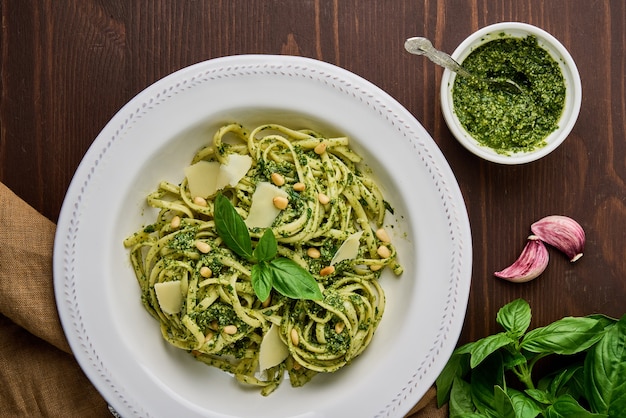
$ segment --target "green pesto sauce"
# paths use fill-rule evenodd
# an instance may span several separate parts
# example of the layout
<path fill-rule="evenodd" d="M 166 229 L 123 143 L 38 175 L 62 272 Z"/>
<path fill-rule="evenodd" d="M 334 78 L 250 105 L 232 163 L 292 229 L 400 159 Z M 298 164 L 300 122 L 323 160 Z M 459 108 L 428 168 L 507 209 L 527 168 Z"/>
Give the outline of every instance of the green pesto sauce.
<path fill-rule="evenodd" d="M 453 89 L 453 103 L 458 119 L 471 136 L 483 145 L 492 148 L 498 153 L 507 155 L 516 152 L 528 152 L 546 145 L 545 138 L 556 129 L 564 106 L 566 89 L 562 73 L 556 61 L 537 42 L 533 35 L 523 38 L 504 37 L 495 39 L 475 49 L 462 63 L 466 69 L 480 76 L 499 79 L 504 78 L 511 79 L 521 86 L 525 92 L 521 95 L 503 91 L 497 87 L 472 78 L 456 76 Z"/>

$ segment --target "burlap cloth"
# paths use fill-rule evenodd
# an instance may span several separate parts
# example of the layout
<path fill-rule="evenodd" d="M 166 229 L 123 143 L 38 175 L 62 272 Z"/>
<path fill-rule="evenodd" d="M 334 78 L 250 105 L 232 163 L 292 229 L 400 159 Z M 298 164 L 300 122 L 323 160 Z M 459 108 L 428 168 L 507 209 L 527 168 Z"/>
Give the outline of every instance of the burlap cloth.
<path fill-rule="evenodd" d="M 0 383 L 0 417 L 111 417 L 107 404 L 85 376 L 75 360 L 62 330 L 56 309 L 53 287 L 52 270 L 52 256 L 55 224 L 40 214 L 8 189 L 4 184 L 0 183 Z M 417 418 L 447 417 L 447 407 L 437 409 L 435 398 L 435 389 L 431 388 L 424 397 L 410 412 L 406 417 Z"/>

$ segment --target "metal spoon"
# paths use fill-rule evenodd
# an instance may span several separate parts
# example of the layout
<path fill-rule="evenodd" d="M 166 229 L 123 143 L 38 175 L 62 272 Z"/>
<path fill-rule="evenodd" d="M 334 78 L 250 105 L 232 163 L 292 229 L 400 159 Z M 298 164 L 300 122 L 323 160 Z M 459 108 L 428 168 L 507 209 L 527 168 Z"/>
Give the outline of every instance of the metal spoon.
<path fill-rule="evenodd" d="M 505 91 L 515 94 L 525 93 L 517 83 L 509 79 L 497 79 L 481 77 L 470 72 L 463 67 L 458 63 L 449 55 L 434 48 L 432 44 L 427 38 L 421 37 L 413 37 L 405 40 L 405 49 L 410 53 L 418 55 L 424 55 L 436 64 L 448 69 L 462 76 L 477 79 L 491 84 Z"/>

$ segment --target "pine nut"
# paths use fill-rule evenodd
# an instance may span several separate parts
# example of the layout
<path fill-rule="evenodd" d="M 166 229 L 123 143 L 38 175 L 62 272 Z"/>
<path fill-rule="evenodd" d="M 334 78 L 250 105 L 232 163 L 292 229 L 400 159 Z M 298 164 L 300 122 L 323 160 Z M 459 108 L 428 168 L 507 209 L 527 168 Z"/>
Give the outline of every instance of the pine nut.
<path fill-rule="evenodd" d="M 389 243 L 391 241 L 389 236 L 385 229 L 384 228 L 380 228 L 375 233 L 378 239 L 385 243 Z"/>
<path fill-rule="evenodd" d="M 181 223 L 181 218 L 178 216 L 174 216 L 171 220 L 170 225 L 171 229 L 175 230 L 179 228 Z"/>
<path fill-rule="evenodd" d="M 382 258 L 388 258 L 391 256 L 391 252 L 389 248 L 386 246 L 384 245 L 380 245 L 377 250 L 377 254 Z"/>
<path fill-rule="evenodd" d="M 327 146 L 326 143 L 322 142 L 321 142 L 314 148 L 314 152 L 319 155 L 323 154 L 326 150 Z"/>
<path fill-rule="evenodd" d="M 205 278 L 209 278 L 212 277 L 212 271 L 209 267 L 205 266 L 202 266 L 200 270 L 200 275 Z"/>
<path fill-rule="evenodd" d="M 287 208 L 289 202 L 288 199 L 282 196 L 277 196 L 273 198 L 273 203 L 275 207 L 281 210 L 283 210 Z"/>
<path fill-rule="evenodd" d="M 297 192 L 301 192 L 305 190 L 306 189 L 306 185 L 305 184 L 301 182 L 298 182 L 293 185 L 293 190 Z"/>
<path fill-rule="evenodd" d="M 271 294 L 266 300 L 262 302 L 262 306 L 263 308 L 267 308 L 271 303 Z"/>
<path fill-rule="evenodd" d="M 207 200 L 199 196 L 195 196 L 197 197 L 194 197 L 193 201 L 196 205 L 206 207 L 207 205 Z"/>
<path fill-rule="evenodd" d="M 299 336 L 295 328 L 292 328 L 290 333 L 290 337 L 293 344 L 293 345 L 298 346 L 299 344 Z"/>
<path fill-rule="evenodd" d="M 322 276 L 327 276 L 335 272 L 335 267 L 331 265 L 321 269 L 319 273 Z"/>
<path fill-rule="evenodd" d="M 335 325 L 334 329 L 337 334 L 339 334 L 343 331 L 345 327 L 345 323 L 343 322 L 337 322 Z"/>
<path fill-rule="evenodd" d="M 314 259 L 318 259 L 321 255 L 320 251 L 316 248 L 315 247 L 311 247 L 307 249 L 307 255 L 312 258 Z"/>
<path fill-rule="evenodd" d="M 293 366 L 293 370 L 295 370 L 296 371 L 301 369 L 302 367 L 303 366 L 299 363 L 295 361 L 294 360 Z"/>
<path fill-rule="evenodd" d="M 318 195 L 318 199 L 321 204 L 324 205 L 328 204 L 330 202 L 330 198 L 325 194 L 323 193 L 319 193 Z"/>
<path fill-rule="evenodd" d="M 209 328 L 213 330 L 217 331 L 219 327 L 218 321 L 217 320 L 213 320 L 209 325 Z"/>
<path fill-rule="evenodd" d="M 376 271 L 380 270 L 383 266 L 379 264 L 369 265 L 370 270 L 375 272 Z"/>
<path fill-rule="evenodd" d="M 198 240 L 194 242 L 196 247 L 201 253 L 205 254 L 209 253 L 211 250 L 211 248 L 209 244 L 203 241 Z"/>
<path fill-rule="evenodd" d="M 207 342 L 213 338 L 214 336 L 213 332 L 211 332 L 209 331 L 205 336 L 204 342 Z"/>
<path fill-rule="evenodd" d="M 223 328 L 224 333 L 229 335 L 233 335 L 237 333 L 237 327 L 234 325 L 228 325 Z"/>
<path fill-rule="evenodd" d="M 283 176 L 280 174 L 276 172 L 275 172 L 271 174 L 270 178 L 271 180 L 275 185 L 280 187 L 281 186 L 285 184 L 285 180 Z"/>

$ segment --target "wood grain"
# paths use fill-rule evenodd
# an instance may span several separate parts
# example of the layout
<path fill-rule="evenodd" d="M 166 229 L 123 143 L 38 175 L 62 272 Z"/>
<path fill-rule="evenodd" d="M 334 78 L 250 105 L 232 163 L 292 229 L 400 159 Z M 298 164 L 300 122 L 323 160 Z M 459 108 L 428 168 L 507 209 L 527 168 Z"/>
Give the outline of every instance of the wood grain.
<path fill-rule="evenodd" d="M 626 172 L 625 97 L 626 3 L 607 0 L 533 0 L 513 2 L 505 0 L 406 0 L 384 1 L 338 0 L 227 0 L 204 1 L 160 0 L 144 2 L 119 0 L 2 0 L 1 9 L 0 180 L 48 218 L 56 222 L 67 187 L 84 153 L 110 118 L 138 92 L 169 73 L 199 61 L 234 54 L 290 54 L 315 58 L 346 68 L 381 87 L 411 111 L 433 137 L 455 172 L 466 202 L 472 228 L 474 264 L 471 293 L 461 342 L 467 342 L 498 331 L 494 315 L 502 305 L 519 296 L 528 300 L 533 308 L 533 326 L 540 326 L 566 315 L 582 315 L 598 312 L 621 317 L 626 311 Z M 482 161 L 465 151 L 450 134 L 440 113 L 438 93 L 442 71 L 425 59 L 404 53 L 403 41 L 410 36 L 427 36 L 438 48 L 452 52 L 467 35 L 485 25 L 508 20 L 523 21 L 546 29 L 567 47 L 578 65 L 584 87 L 581 114 L 571 135 L 560 148 L 540 161 L 517 167 L 501 166 Z M 573 264 L 553 249 L 547 271 L 538 280 L 522 285 L 500 281 L 491 274 L 512 262 L 522 250 L 531 222 L 549 214 L 564 214 L 579 220 L 588 236 L 584 258 Z"/>

